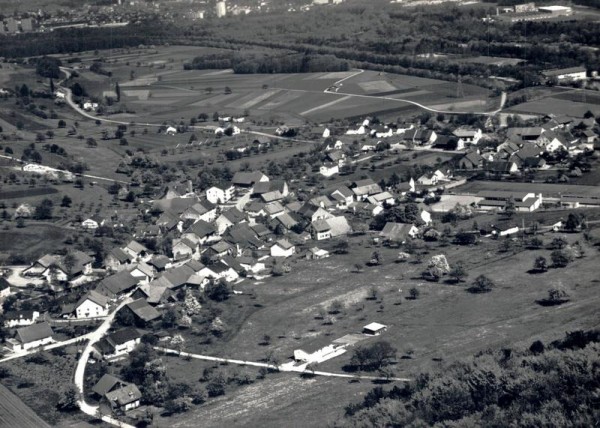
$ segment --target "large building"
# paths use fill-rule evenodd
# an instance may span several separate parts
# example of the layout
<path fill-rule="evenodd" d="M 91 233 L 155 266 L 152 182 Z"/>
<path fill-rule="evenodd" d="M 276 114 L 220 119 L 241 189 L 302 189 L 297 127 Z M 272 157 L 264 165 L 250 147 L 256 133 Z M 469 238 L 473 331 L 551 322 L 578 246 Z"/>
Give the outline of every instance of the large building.
<path fill-rule="evenodd" d="M 218 18 L 220 18 L 226 16 L 227 11 L 226 10 L 226 6 L 225 1 L 218 1 L 216 4 L 216 14 Z"/>
<path fill-rule="evenodd" d="M 571 81 L 587 80 L 587 70 L 583 67 L 571 67 L 569 68 L 549 70 L 543 72 L 544 77 L 548 80 L 555 79 L 559 82 L 572 80 Z"/>

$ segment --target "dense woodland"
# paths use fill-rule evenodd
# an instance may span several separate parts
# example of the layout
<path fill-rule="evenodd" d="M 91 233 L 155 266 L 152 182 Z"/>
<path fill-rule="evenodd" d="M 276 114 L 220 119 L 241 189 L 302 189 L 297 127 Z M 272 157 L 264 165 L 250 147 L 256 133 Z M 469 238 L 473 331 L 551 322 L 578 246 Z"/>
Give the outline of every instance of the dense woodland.
<path fill-rule="evenodd" d="M 447 426 L 526 427 L 549 426 L 576 427 L 593 426 L 600 418 L 600 403 L 598 399 L 600 388 L 600 330 L 586 332 L 578 331 L 567 334 L 564 339 L 554 342 L 547 347 L 540 341 L 534 342 L 528 350 L 517 351 L 508 349 L 480 353 L 473 358 L 454 363 L 442 371 L 423 373 L 412 383 L 389 389 L 377 387 L 365 396 L 363 402 L 347 405 L 346 418 L 340 425 L 361 427 L 382 426 Z"/>
<path fill-rule="evenodd" d="M 588 47 L 600 44 L 600 37 L 596 22 L 581 20 L 514 23 L 500 22 L 485 22 L 482 18 L 495 13 L 495 6 L 478 5 L 458 7 L 454 5 L 403 8 L 385 3 L 371 2 L 361 5 L 350 3 L 333 8 L 316 8 L 306 13 L 272 13 L 230 17 L 219 20 L 204 20 L 201 24 L 180 22 L 176 25 L 162 22 L 158 17 L 149 17 L 146 22 L 121 28 L 107 29 L 90 28 L 55 31 L 51 33 L 18 35 L 14 40 L 19 43 L 0 43 L 0 56 L 15 57 L 154 44 L 191 44 L 224 48 L 239 52 L 266 48 L 295 52 L 299 55 L 279 56 L 256 54 L 251 58 L 239 53 L 226 58 L 190 59 L 190 68 L 213 67 L 229 64 L 239 72 L 320 71 L 324 68 L 338 70 L 348 65 L 455 81 L 461 76 L 464 82 L 490 86 L 489 75 L 517 78 L 529 85 L 539 83 L 539 71 L 548 68 L 584 65 L 591 69 L 600 69 L 600 52 Z M 512 57 L 527 60 L 523 65 L 499 66 L 460 62 L 461 57 L 478 55 Z M 427 58 L 419 54 L 442 53 L 448 57 Z"/>

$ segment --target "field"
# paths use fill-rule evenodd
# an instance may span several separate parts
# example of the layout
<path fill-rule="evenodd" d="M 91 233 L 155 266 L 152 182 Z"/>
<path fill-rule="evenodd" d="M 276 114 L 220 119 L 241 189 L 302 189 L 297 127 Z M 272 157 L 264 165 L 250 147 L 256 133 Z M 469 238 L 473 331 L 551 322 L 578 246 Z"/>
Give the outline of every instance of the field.
<path fill-rule="evenodd" d="M 309 121 L 321 122 L 334 118 L 350 118 L 375 114 L 386 117 L 396 117 L 399 113 L 407 115 L 418 113 L 420 108 L 398 100 L 403 98 L 429 106 L 453 110 L 471 109 L 482 110 L 489 103 L 487 90 L 470 85 L 461 85 L 460 91 L 457 83 L 407 76 L 385 74 L 369 71 L 356 75 L 356 71 L 327 73 L 248 75 L 236 75 L 230 70 L 183 70 L 183 64 L 199 54 L 220 51 L 217 49 L 175 46 L 154 49 L 126 49 L 104 52 L 97 56 L 88 51 L 77 56 L 80 61 L 71 62 L 81 76 L 77 80 L 93 95 L 101 97 L 105 92 L 114 90 L 115 81 L 121 86 L 121 103 L 136 112 L 130 120 L 154 122 L 169 121 L 180 118 L 188 119 L 191 111 L 195 116 L 202 111 L 210 115 L 217 110 L 222 115 L 240 115 L 249 111 L 252 119 L 273 121 L 296 125 Z M 113 76 L 98 75 L 87 70 L 92 60 L 102 57 L 103 68 Z M 323 92 L 341 79 L 340 91 L 350 95 Z M 66 63 L 68 56 L 58 56 Z"/>
<path fill-rule="evenodd" d="M 600 325 L 597 309 L 596 249 L 586 248 L 586 257 L 577 260 L 568 269 L 553 269 L 543 274 L 528 274 L 537 255 L 549 256 L 549 250 L 498 253 L 497 241 L 486 240 L 475 247 L 458 247 L 432 249 L 425 259 L 435 254 L 445 254 L 452 265 L 461 260 L 469 273 L 466 285 L 480 274 L 486 274 L 498 287 L 488 294 L 467 294 L 465 285 L 425 282 L 418 276 L 426 265 L 410 263 L 393 263 L 397 250 L 370 247 L 368 237 L 352 239 L 350 254 L 319 261 L 305 262 L 290 275 L 259 282 L 239 284 L 235 289 L 256 294 L 255 309 L 252 314 L 240 313 L 243 322 L 238 331 L 230 333 L 227 340 L 206 346 L 192 343 L 193 339 L 188 339 L 187 347 L 190 351 L 241 359 L 260 360 L 269 352 L 274 352 L 281 362 L 288 362 L 294 349 L 322 346 L 345 334 L 361 332 L 362 326 L 374 321 L 388 325 L 389 329 L 380 338 L 368 339 L 365 344 L 384 338 L 398 348 L 400 360 L 392 367 L 396 375 L 411 377 L 416 373 L 486 349 L 527 345 L 538 338 L 546 342 L 578 328 L 592 328 Z M 354 383 L 322 378 L 306 381 L 293 374 L 281 374 L 254 385 L 232 391 L 225 399 L 212 401 L 188 414 L 169 419 L 175 427 L 193 426 L 201 419 L 209 426 L 227 425 L 236 426 L 252 425 L 277 426 L 285 421 L 291 426 L 322 426 L 340 419 L 343 404 L 356 401 L 374 386 L 367 382 Z M 567 287 L 572 298 L 571 302 L 558 307 L 541 307 L 535 300 L 545 297 L 548 288 L 561 285 Z M 367 267 L 363 273 L 355 273 L 354 262 L 367 260 L 374 249 L 382 252 L 384 261 L 381 266 Z M 341 372 L 351 356 L 350 352 L 317 366 L 321 370 Z M 344 304 L 341 314 L 333 315 L 332 324 L 321 317 L 336 300 Z M 408 300 L 408 290 L 415 286 L 421 293 L 417 300 Z M 260 346 L 265 333 L 273 338 L 270 346 Z M 237 298 L 242 308 L 249 305 L 242 294 Z M 368 299 L 373 287 L 378 291 L 375 299 Z M 578 235 L 567 235 L 569 241 L 582 240 Z M 575 281 L 570 275 L 579 272 Z M 543 238 L 548 243 L 552 236 Z M 269 412 L 262 410 L 268 404 Z"/>
<path fill-rule="evenodd" d="M 558 197 L 561 195 L 573 195 L 585 197 L 600 197 L 600 187 L 588 185 L 561 184 L 541 183 L 529 183 L 507 182 L 472 180 L 467 183 L 456 190 L 456 193 L 465 194 L 475 194 L 481 191 L 497 190 L 501 190 L 521 192 L 530 192 L 541 193 L 545 197 Z"/>
<path fill-rule="evenodd" d="M 7 388 L 4 385 L 0 384 L 0 426 L 6 427 L 33 428 L 43 428 L 50 426 L 44 421 Z"/>
<path fill-rule="evenodd" d="M 583 117 L 587 111 L 591 111 L 595 114 L 600 114 L 600 95 L 594 91 L 585 91 L 585 95 L 581 90 L 560 88 L 552 88 L 552 90 L 545 89 L 533 90 L 533 94 L 542 94 L 540 97 L 528 102 L 510 107 L 506 112 L 523 113 L 530 113 L 541 115 L 553 114 L 558 115 L 565 115 L 575 117 Z"/>

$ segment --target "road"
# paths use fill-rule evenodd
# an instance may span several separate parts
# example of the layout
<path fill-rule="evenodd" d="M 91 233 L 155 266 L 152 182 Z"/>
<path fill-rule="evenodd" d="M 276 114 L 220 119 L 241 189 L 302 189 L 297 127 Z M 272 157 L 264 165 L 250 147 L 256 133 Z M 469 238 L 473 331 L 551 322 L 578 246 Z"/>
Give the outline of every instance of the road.
<path fill-rule="evenodd" d="M 82 353 L 78 361 L 74 377 L 74 383 L 82 397 L 78 402 L 81 411 L 91 416 L 97 417 L 99 407 L 90 405 L 85 401 L 84 388 L 84 380 L 85 368 L 88 362 L 94 344 L 100 340 L 107 332 L 110 328 L 113 320 L 116 314 L 123 306 L 132 301 L 130 292 L 123 300 L 94 332 L 87 334 L 89 341 Z M 107 415 L 103 415 L 101 418 L 103 421 L 115 426 L 129 428 L 133 427 L 122 422 Z"/>
<path fill-rule="evenodd" d="M 261 367 L 282 372 L 289 372 L 302 373 L 327 377 L 334 377 L 376 381 L 388 381 L 409 382 L 412 380 L 407 378 L 386 377 L 374 376 L 356 375 L 341 373 L 307 370 L 305 364 L 297 366 L 293 364 L 289 364 L 277 365 L 266 363 L 216 357 L 185 352 L 181 352 L 175 349 L 160 347 L 154 347 L 155 350 L 168 354 L 172 354 L 184 357 L 208 361 L 221 362 L 246 366 Z"/>

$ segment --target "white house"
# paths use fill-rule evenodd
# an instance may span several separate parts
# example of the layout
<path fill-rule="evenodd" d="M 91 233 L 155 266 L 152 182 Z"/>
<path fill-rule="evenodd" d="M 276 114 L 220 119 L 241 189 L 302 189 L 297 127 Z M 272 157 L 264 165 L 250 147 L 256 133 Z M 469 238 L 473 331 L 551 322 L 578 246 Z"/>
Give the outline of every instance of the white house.
<path fill-rule="evenodd" d="M 373 322 L 363 327 L 363 334 L 374 336 L 380 335 L 383 332 L 387 330 L 387 326 L 376 322 Z"/>
<path fill-rule="evenodd" d="M 286 239 L 280 239 L 271 247 L 270 252 L 271 256 L 276 257 L 289 257 L 295 254 L 295 246 Z"/>
<path fill-rule="evenodd" d="M 10 328 L 20 326 L 26 326 L 34 324 L 41 314 L 37 311 L 29 310 L 24 310 L 22 311 L 9 311 L 4 314 L 4 326 Z"/>
<path fill-rule="evenodd" d="M 132 351 L 141 342 L 141 335 L 139 331 L 134 328 L 128 327 L 112 333 L 94 344 L 94 351 L 103 358 L 108 359 L 114 359 L 125 355 Z"/>
<path fill-rule="evenodd" d="M 206 196 L 208 201 L 214 204 L 218 204 L 219 203 L 223 204 L 229 201 L 233 198 L 235 190 L 234 186 L 230 184 L 221 184 L 213 186 L 206 190 Z"/>
<path fill-rule="evenodd" d="M 319 169 L 319 173 L 325 177 L 330 177 L 334 175 L 339 173 L 339 168 L 338 164 L 334 163 L 326 163 L 322 165 L 321 165 Z"/>
<path fill-rule="evenodd" d="M 43 322 L 18 329 L 15 337 L 7 340 L 8 345 L 15 351 L 24 351 L 42 346 L 54 342 L 52 337 L 53 333 L 51 326 L 46 322 Z"/>
<path fill-rule="evenodd" d="M 482 130 L 478 128 L 477 129 L 463 128 L 459 128 L 453 131 L 453 135 L 459 139 L 459 145 L 461 144 L 465 146 L 468 145 L 476 145 L 483 136 Z"/>
<path fill-rule="evenodd" d="M 77 319 L 82 319 L 108 316 L 109 307 L 108 303 L 109 299 L 105 296 L 93 290 L 82 297 L 75 305 L 75 313 Z"/>
<path fill-rule="evenodd" d="M 90 101 L 86 101 L 83 105 L 83 109 L 86 111 L 95 111 L 98 107 L 98 103 L 95 103 Z"/>

